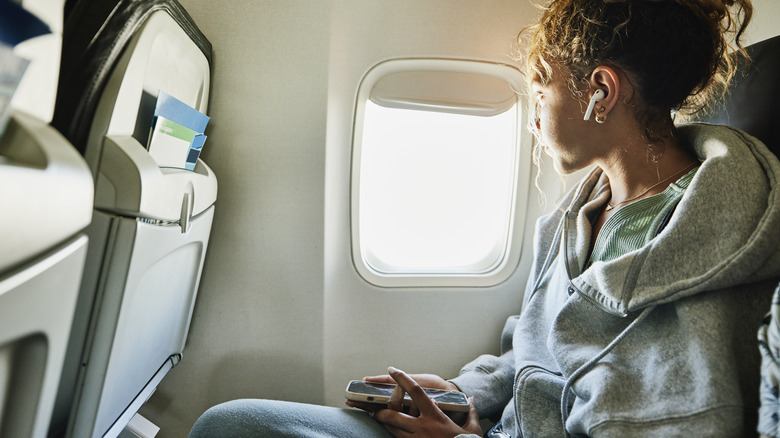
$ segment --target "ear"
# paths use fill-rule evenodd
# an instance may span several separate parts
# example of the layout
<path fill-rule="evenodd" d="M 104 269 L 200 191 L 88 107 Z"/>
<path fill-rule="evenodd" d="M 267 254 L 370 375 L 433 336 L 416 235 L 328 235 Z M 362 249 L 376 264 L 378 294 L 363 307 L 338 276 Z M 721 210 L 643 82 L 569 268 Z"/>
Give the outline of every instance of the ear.
<path fill-rule="evenodd" d="M 595 106 L 594 110 L 594 114 L 607 115 L 617 103 L 620 89 L 620 78 L 618 74 L 613 68 L 601 65 L 595 68 L 592 73 L 589 81 L 591 88 L 588 98 L 592 98 L 596 90 L 602 90 L 605 95 Z"/>

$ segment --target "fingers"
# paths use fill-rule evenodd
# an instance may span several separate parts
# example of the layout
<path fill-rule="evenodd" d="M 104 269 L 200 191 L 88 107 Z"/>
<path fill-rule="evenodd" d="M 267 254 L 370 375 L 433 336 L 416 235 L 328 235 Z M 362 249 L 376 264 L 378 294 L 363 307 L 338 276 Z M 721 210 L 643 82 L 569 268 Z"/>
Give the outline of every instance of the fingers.
<path fill-rule="evenodd" d="M 401 412 L 390 409 L 381 409 L 373 412 L 373 418 L 383 424 L 395 436 L 402 436 L 397 432 L 401 431 L 410 433 L 414 431 L 414 423 L 415 418 Z"/>
<path fill-rule="evenodd" d="M 467 419 L 465 423 L 462 427 L 468 431 L 474 432 L 481 436 L 482 432 L 479 415 L 478 412 L 474 406 L 474 398 L 470 396 L 469 400 L 470 410 L 469 410 Z"/>
<path fill-rule="evenodd" d="M 397 411 L 401 412 L 403 409 L 403 401 L 405 393 L 404 389 L 400 386 L 396 386 L 388 401 L 388 408 Z"/>
<path fill-rule="evenodd" d="M 470 408 L 464 423 L 460 426 L 447 416 L 412 377 L 397 369 L 390 367 L 388 371 L 391 378 L 398 385 L 391 396 L 388 405 L 388 409 L 378 409 L 372 413 L 373 418 L 379 422 L 396 438 L 411 438 L 421 436 L 453 436 L 465 433 L 482 436 L 482 432 L 477 411 L 473 404 L 473 398 L 469 399 Z M 402 402 L 404 393 L 408 393 L 412 400 L 408 414 L 403 412 Z"/>
<path fill-rule="evenodd" d="M 365 381 L 381 383 L 395 384 L 396 382 L 388 375 L 378 375 L 376 376 L 368 376 L 363 378 L 362 380 Z"/>
<path fill-rule="evenodd" d="M 420 416 L 420 411 L 413 399 L 409 405 L 408 414 L 411 416 L 416 417 Z"/>
<path fill-rule="evenodd" d="M 414 433 L 407 432 L 406 430 L 395 427 L 388 424 L 383 424 L 382 426 L 395 438 L 414 438 Z"/>
<path fill-rule="evenodd" d="M 412 401 L 420 413 L 428 415 L 434 414 L 441 411 L 435 403 L 424 391 L 417 382 L 404 372 L 393 367 L 389 367 L 388 372 L 393 379 L 412 399 Z"/>
<path fill-rule="evenodd" d="M 378 421 L 396 438 L 405 438 L 441 436 L 451 437 L 461 434 L 474 434 L 479 436 L 483 435 L 479 420 L 479 416 L 473 405 L 473 399 L 469 399 L 471 407 L 464 425 L 460 427 L 445 415 L 437 415 L 416 417 L 389 409 L 380 409 L 373 414 L 373 418 Z"/>
<path fill-rule="evenodd" d="M 381 406 L 374 403 L 362 402 L 350 400 L 347 400 L 346 403 L 347 406 L 360 409 L 366 411 L 370 413 L 382 408 Z"/>

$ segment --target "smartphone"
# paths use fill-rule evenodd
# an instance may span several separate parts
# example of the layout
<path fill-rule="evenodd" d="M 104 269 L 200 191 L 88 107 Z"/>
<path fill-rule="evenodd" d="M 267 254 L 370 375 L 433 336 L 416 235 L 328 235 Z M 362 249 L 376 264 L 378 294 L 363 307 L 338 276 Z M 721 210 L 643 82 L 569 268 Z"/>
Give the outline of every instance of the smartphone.
<path fill-rule="evenodd" d="M 349 382 L 345 392 L 346 399 L 355 401 L 382 404 L 387 404 L 390 397 L 397 385 L 384 383 L 369 382 L 357 380 L 354 380 Z M 468 412 L 470 408 L 468 400 L 465 394 L 461 392 L 427 388 L 423 388 L 427 395 L 436 402 L 439 407 L 445 411 L 460 412 Z M 403 404 L 407 406 L 411 403 L 411 399 L 409 395 L 405 394 Z"/>

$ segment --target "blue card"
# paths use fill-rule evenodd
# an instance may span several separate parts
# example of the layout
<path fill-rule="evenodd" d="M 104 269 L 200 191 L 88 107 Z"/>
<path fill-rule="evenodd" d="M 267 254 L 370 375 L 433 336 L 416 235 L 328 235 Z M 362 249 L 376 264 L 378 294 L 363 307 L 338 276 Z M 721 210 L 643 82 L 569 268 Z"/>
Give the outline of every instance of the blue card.
<path fill-rule="evenodd" d="M 161 116 L 180 125 L 190 129 L 200 134 L 204 133 L 210 118 L 204 114 L 191 107 L 165 92 L 160 89 L 154 115 L 156 117 Z"/>

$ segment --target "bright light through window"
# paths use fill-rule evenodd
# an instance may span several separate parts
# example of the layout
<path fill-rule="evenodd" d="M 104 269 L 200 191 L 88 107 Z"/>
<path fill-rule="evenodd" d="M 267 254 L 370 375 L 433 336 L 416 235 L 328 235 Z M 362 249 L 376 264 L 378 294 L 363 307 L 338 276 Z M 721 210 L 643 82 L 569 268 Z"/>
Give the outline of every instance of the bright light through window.
<path fill-rule="evenodd" d="M 489 271 L 499 265 L 506 254 L 509 241 L 516 174 L 518 109 L 516 104 L 508 110 L 493 116 L 470 115 L 383 107 L 368 100 L 365 109 L 362 132 L 359 192 L 359 231 L 361 252 L 366 263 L 378 273 L 456 273 L 477 274 Z"/>

